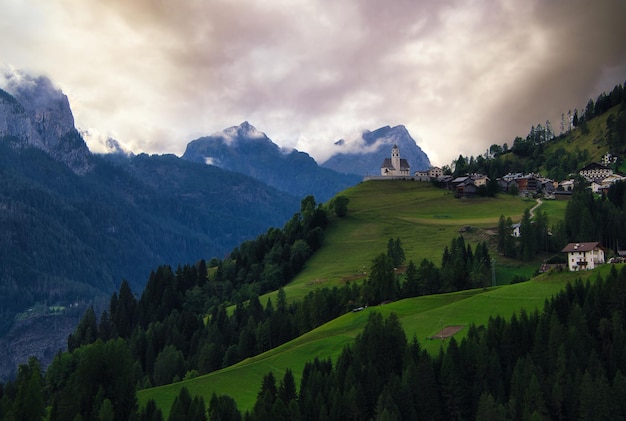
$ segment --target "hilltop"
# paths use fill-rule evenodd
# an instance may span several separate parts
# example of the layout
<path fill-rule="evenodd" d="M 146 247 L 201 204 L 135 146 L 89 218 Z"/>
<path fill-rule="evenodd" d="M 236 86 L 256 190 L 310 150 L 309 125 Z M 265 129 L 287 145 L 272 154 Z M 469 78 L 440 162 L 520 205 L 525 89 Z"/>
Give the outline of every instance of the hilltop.
<path fill-rule="evenodd" d="M 296 299 L 305 295 L 312 287 L 341 285 L 349 280 L 363 279 L 375 255 L 386 251 L 389 238 L 400 238 L 408 260 L 418 263 L 424 258 L 439 264 L 443 250 L 463 227 L 473 227 L 463 234 L 471 242 L 487 241 L 492 244 L 495 239 L 493 230 L 497 225 L 500 216 L 510 217 L 515 221 L 521 220 L 524 210 L 537 205 L 534 200 L 499 194 L 496 198 L 477 198 L 470 200 L 457 200 L 452 192 L 435 187 L 431 183 L 396 180 L 375 180 L 361 183 L 342 192 L 350 201 L 347 217 L 332 219 L 326 232 L 324 246 L 308 260 L 303 270 L 285 287 L 288 297 Z M 491 250 L 499 262 L 496 267 L 497 276 L 508 281 L 520 270 L 528 276 L 537 268 L 521 269 L 520 262 L 498 258 L 494 243 Z M 542 205 L 541 210 L 548 213 L 551 223 L 556 223 L 564 217 L 565 203 L 551 201 Z"/>
<path fill-rule="evenodd" d="M 393 146 L 397 145 L 401 151 L 403 160 L 406 158 L 413 174 L 416 170 L 426 170 L 431 166 L 428 156 L 417 144 L 404 125 L 394 126 L 395 127 L 385 126 L 372 131 L 364 131 L 359 139 L 350 141 L 340 140 L 334 143 L 331 156 L 321 166 L 343 173 L 351 173 L 363 176 L 370 175 L 379 175 L 383 159 L 389 156 Z"/>

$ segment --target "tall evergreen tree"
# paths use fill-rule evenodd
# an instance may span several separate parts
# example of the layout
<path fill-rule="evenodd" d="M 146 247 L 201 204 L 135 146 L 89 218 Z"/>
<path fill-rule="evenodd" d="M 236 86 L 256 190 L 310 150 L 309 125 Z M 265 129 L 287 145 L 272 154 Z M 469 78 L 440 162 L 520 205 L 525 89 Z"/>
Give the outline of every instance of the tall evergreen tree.
<path fill-rule="evenodd" d="M 397 283 L 393 263 L 390 257 L 382 253 L 373 260 L 370 275 L 364 286 L 364 295 L 370 304 L 376 304 L 385 300 L 395 299 L 397 294 Z"/>
<path fill-rule="evenodd" d="M 17 393 L 13 407 L 16 421 L 30 421 L 43 420 L 46 413 L 42 387 L 43 384 L 41 370 L 39 362 L 36 358 L 31 357 L 27 365 L 23 364 L 18 368 L 17 387 Z"/>

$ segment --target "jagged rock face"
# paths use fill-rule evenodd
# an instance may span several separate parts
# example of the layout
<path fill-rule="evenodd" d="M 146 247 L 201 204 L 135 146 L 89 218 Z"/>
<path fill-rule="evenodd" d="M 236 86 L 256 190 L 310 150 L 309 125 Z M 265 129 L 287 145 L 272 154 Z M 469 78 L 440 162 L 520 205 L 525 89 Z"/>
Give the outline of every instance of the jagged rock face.
<path fill-rule="evenodd" d="M 361 144 L 357 145 L 341 140 L 335 143 L 334 154 L 321 165 L 339 172 L 366 175 L 379 175 L 381 165 L 384 159 L 390 157 L 392 148 L 394 144 L 398 146 L 400 151 L 400 157 L 407 160 L 413 173 L 418 170 L 424 170 L 430 168 L 430 162 L 427 156 L 416 143 L 404 126 L 400 125 L 394 127 L 386 126 L 373 131 L 364 131 Z"/>
<path fill-rule="evenodd" d="M 39 135 L 32 125 L 30 120 L 27 115 L 23 106 L 11 95 L 7 91 L 0 90 L 0 138 L 9 137 L 13 137 L 18 139 L 25 143 L 36 147 L 43 148 L 44 146 Z"/>
<path fill-rule="evenodd" d="M 55 88 L 47 77 L 33 78 L 21 75 L 20 79 L 14 78 L 8 78 L 7 91 L 0 91 L 0 137 L 8 136 L 14 139 L 13 146 L 18 147 L 31 146 L 44 150 L 56 159 L 67 164 L 75 173 L 84 174 L 92 168 L 90 161 L 90 152 L 74 125 L 74 120 L 67 96 Z"/>

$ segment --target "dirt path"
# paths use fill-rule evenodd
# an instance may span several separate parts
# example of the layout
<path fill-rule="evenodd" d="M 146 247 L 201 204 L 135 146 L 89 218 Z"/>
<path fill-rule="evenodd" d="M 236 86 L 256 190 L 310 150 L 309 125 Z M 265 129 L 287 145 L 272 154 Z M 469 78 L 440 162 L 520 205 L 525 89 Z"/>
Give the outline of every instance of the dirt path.
<path fill-rule="evenodd" d="M 540 198 L 537 198 L 536 202 L 538 203 L 530 209 L 529 214 L 530 212 L 530 217 L 531 219 L 534 218 L 534 213 L 537 208 L 542 205 L 543 202 L 542 201 Z"/>
<path fill-rule="evenodd" d="M 431 337 L 431 339 L 445 339 L 450 337 L 459 331 L 465 326 L 461 325 L 450 325 L 452 326 L 447 326 Z"/>

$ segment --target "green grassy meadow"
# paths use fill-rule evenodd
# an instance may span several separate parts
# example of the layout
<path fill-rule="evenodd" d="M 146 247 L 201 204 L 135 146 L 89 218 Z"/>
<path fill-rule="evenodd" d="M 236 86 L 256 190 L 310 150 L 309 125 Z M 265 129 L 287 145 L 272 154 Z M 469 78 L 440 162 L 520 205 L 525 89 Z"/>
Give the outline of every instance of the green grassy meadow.
<path fill-rule="evenodd" d="M 449 245 L 451 240 L 459 235 L 459 228 L 466 226 L 488 229 L 496 227 L 500 216 L 511 217 L 514 222 L 520 222 L 524 209 L 535 206 L 535 201 L 507 195 L 499 195 L 495 198 L 456 199 L 451 192 L 434 187 L 430 183 L 396 180 L 375 180 L 361 183 L 340 193 L 349 198 L 348 215 L 343 218 L 331 218 L 331 223 L 326 233 L 324 245 L 307 263 L 304 269 L 284 288 L 289 300 L 299 300 L 311 290 L 323 286 L 341 285 L 347 281 L 364 279 L 374 257 L 387 251 L 387 243 L 390 238 L 401 238 L 407 261 L 412 260 L 417 264 L 425 258 L 439 265 L 444 248 Z M 470 233 L 466 238 L 473 245 L 479 241 L 488 241 L 489 237 L 474 238 Z M 265 303 L 268 296 L 273 298 L 275 293 L 261 298 L 261 302 Z"/>
<path fill-rule="evenodd" d="M 493 231 L 501 214 L 519 222 L 525 209 L 535 205 L 536 201 L 502 194 L 494 198 L 455 199 L 451 193 L 437 188 L 428 183 L 394 180 L 364 182 L 341 193 L 349 198 L 348 215 L 341 219 L 333 217 L 326 233 L 324 245 L 307 263 L 303 271 L 284 288 L 288 300 L 299 300 L 312 290 L 321 287 L 330 287 L 364 279 L 374 257 L 386 252 L 388 239 L 400 237 L 408 261 L 412 260 L 418 264 L 424 257 L 439 265 L 444 248 L 459 234 L 459 228 L 469 226 L 475 228 L 467 232 L 466 239 L 473 246 L 479 241 L 493 241 Z M 175 397 L 182 386 L 186 386 L 192 395 L 201 394 L 207 404 L 213 392 L 234 397 L 241 411 L 252 409 L 263 375 L 272 370 L 279 382 L 287 368 L 291 368 L 298 383 L 304 364 L 316 357 L 336 359 L 345 345 L 350 344 L 365 325 L 369 312 L 378 311 L 384 314 L 397 313 L 409 339 L 415 336 L 428 352 L 438 352 L 448 341 L 427 339 L 447 325 L 485 324 L 491 316 L 500 315 L 507 318 L 524 308 L 529 312 L 543 307 L 545 301 L 577 276 L 590 276 L 586 274 L 555 273 L 542 275 L 527 282 L 505 286 L 516 274 L 531 278 L 541 260 L 527 264 L 500 258 L 494 250 L 489 250 L 496 261 L 497 287 L 407 299 L 355 313 L 348 313 L 286 344 L 227 368 L 190 380 L 137 392 L 141 406 L 151 397 L 167 415 Z M 565 202 L 545 201 L 539 209 L 547 212 L 551 226 L 564 216 Z M 464 328 L 454 336 L 461 340 L 468 330 Z M 277 293 L 260 297 L 263 304 Z"/>

